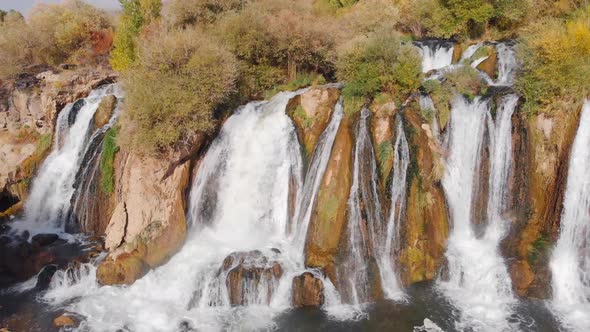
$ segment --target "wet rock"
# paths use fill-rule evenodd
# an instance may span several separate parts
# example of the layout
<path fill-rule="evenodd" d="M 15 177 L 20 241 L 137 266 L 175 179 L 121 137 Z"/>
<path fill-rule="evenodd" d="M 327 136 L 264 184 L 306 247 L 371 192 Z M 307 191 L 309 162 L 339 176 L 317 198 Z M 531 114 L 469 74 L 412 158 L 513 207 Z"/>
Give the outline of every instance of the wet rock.
<path fill-rule="evenodd" d="M 226 284 L 228 290 L 231 305 L 244 305 L 253 304 L 261 302 L 265 304 L 269 303 L 283 273 L 282 267 L 279 263 L 268 258 L 261 252 L 257 250 L 248 252 L 234 252 L 224 259 L 220 273 L 227 273 Z"/>
<path fill-rule="evenodd" d="M 55 242 L 60 238 L 57 234 L 45 233 L 47 234 L 38 234 L 34 236 L 33 236 L 31 240 L 33 244 L 36 244 L 40 246 L 46 246 L 51 244 Z"/>
<path fill-rule="evenodd" d="M 324 288 L 323 281 L 309 272 L 306 272 L 293 278 L 292 289 L 292 304 L 296 307 L 318 307 L 324 304 L 325 297 L 324 296 Z"/>
<path fill-rule="evenodd" d="M 497 77 L 496 70 L 498 58 L 497 60 L 497 54 L 494 48 L 493 47 L 489 47 L 487 48 L 488 54 L 488 58 L 478 65 L 477 68 L 478 69 L 484 72 L 492 79 L 496 79 Z"/>
<path fill-rule="evenodd" d="M 130 254 L 124 253 L 115 258 L 109 257 L 99 265 L 96 276 L 99 283 L 103 285 L 127 285 L 132 283 L 143 276 L 148 272 L 149 267 L 136 253 Z"/>
<path fill-rule="evenodd" d="M 320 136 L 329 123 L 333 111 L 340 94 L 339 89 L 334 87 L 316 87 L 292 99 L 287 108 L 289 116 L 293 119 L 300 141 L 304 147 L 307 158 L 311 156 Z"/>
<path fill-rule="evenodd" d="M 100 128 L 104 126 L 104 125 L 108 123 L 117 104 L 117 98 L 113 95 L 109 95 L 102 99 L 99 105 L 97 110 L 94 115 L 94 124 L 95 128 Z"/>
<path fill-rule="evenodd" d="M 73 327 L 78 325 L 76 321 L 70 316 L 66 316 L 65 314 L 55 318 L 53 321 L 53 325 L 57 327 L 69 327 L 67 326 Z"/>
<path fill-rule="evenodd" d="M 58 270 L 58 266 L 54 264 L 46 266 L 45 266 L 41 271 L 38 276 L 37 282 L 35 287 L 39 290 L 44 290 L 48 288 L 51 282 L 53 276 L 57 271 Z"/>
<path fill-rule="evenodd" d="M 352 155 L 353 149 L 352 145 L 351 121 L 349 117 L 345 115 L 338 130 L 332 150 L 331 157 L 324 174 L 313 213 L 310 221 L 305 248 L 305 261 L 306 267 L 321 268 L 332 281 L 336 280 L 335 262 L 340 246 L 340 238 L 346 223 L 346 208 L 352 180 Z"/>

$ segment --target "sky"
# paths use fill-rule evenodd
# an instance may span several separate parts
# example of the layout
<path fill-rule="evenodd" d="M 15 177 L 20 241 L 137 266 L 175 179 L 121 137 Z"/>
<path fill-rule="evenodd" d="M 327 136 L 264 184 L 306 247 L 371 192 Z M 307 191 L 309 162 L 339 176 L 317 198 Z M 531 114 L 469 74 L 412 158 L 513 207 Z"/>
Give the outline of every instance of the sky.
<path fill-rule="evenodd" d="M 40 2 L 45 3 L 58 3 L 62 0 L 0 0 L 0 9 L 3 10 L 15 9 L 26 15 L 28 12 L 35 4 Z M 97 7 L 107 9 L 115 9 L 120 8 L 118 0 L 84 0 L 87 2 Z"/>

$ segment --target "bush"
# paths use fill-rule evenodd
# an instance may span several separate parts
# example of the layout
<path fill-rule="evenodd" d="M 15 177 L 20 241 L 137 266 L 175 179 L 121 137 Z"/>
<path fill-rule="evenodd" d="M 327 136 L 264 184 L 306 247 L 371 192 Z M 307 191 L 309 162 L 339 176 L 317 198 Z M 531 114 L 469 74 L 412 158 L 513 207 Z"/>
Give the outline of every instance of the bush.
<path fill-rule="evenodd" d="M 80 0 L 69 0 L 61 4 L 38 4 L 31 12 L 28 19 L 30 26 L 37 38 L 36 55 L 42 63 L 56 65 L 65 61 L 71 61 L 79 63 L 93 60 L 93 34 L 107 30 L 112 26 L 105 12 L 85 3 Z"/>
<path fill-rule="evenodd" d="M 12 77 L 22 71 L 22 69 L 28 65 L 35 63 L 37 54 L 35 50 L 37 44 L 35 40 L 35 36 L 32 30 L 26 23 L 20 13 L 15 12 L 6 14 L 3 22 L 0 25 L 0 78 L 7 78 Z"/>
<path fill-rule="evenodd" d="M 457 24 L 448 8 L 444 7 L 439 0 L 398 0 L 398 5 L 403 15 L 401 15 L 399 25 L 402 30 L 412 33 L 416 38 L 430 37 L 449 38 L 455 34 L 457 29 Z"/>
<path fill-rule="evenodd" d="M 260 97 L 273 86 L 297 79 L 303 73 L 317 73 L 330 76 L 333 70 L 333 63 L 335 43 L 329 24 L 316 19 L 313 15 L 311 6 L 285 0 L 263 0 L 251 3 L 241 11 L 227 14 L 212 28 L 217 34 L 230 48 L 242 64 L 243 72 L 243 83 L 251 82 L 255 84 L 244 89 L 250 91 L 250 95 L 244 97 Z"/>
<path fill-rule="evenodd" d="M 530 26 L 520 38 L 519 56 L 523 62 L 522 73 L 517 79 L 516 88 L 525 98 L 524 110 L 533 113 L 539 109 L 548 110 L 558 107 L 564 102 L 573 101 L 579 102 L 590 95 L 590 85 L 586 82 L 590 74 L 590 5 L 584 10 L 580 10 L 567 21 L 555 19 L 545 19 Z"/>
<path fill-rule="evenodd" d="M 132 65 L 136 58 L 136 40 L 143 26 L 148 24 L 159 17 L 162 4 L 160 0 L 119 0 L 123 9 L 113 44 L 114 48 L 112 52 L 110 62 L 114 70 L 123 71 Z"/>
<path fill-rule="evenodd" d="M 464 66 L 445 74 L 445 81 L 443 85 L 451 88 L 453 92 L 463 95 L 471 100 L 476 96 L 484 93 L 487 86 L 485 81 L 481 77 L 478 71 L 468 66 Z"/>
<path fill-rule="evenodd" d="M 184 30 L 162 31 L 140 38 L 137 62 L 124 72 L 122 79 L 127 94 L 125 102 L 126 112 L 123 120 L 127 141 L 146 152 L 164 152 L 175 148 L 197 132 L 210 132 L 215 128 L 213 114 L 216 107 L 221 103 L 234 91 L 237 74 L 237 63 L 233 55 L 213 39 L 194 29 Z"/>
<path fill-rule="evenodd" d="M 241 9 L 246 2 L 245 0 L 174 0 L 169 3 L 168 12 L 166 15 L 172 26 L 179 27 L 186 27 L 198 24 L 209 24 L 215 22 L 219 17 L 222 14 L 229 11 L 235 11 Z"/>
<path fill-rule="evenodd" d="M 416 49 L 411 44 L 402 44 L 399 37 L 389 34 L 374 34 L 369 37 L 360 39 L 343 48 L 339 55 L 337 65 L 337 73 L 338 79 L 346 83 L 343 92 L 345 96 L 370 98 L 381 92 L 386 92 L 396 97 L 398 103 L 402 101 L 419 87 L 422 79 L 421 66 L 421 58 Z"/>

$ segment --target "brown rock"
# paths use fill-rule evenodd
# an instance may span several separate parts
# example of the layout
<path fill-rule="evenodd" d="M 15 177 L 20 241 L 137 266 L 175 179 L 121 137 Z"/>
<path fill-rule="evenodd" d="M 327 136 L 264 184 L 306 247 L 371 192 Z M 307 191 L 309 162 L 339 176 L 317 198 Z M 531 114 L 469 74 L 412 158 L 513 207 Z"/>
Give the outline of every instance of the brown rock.
<path fill-rule="evenodd" d="M 120 285 L 124 284 L 127 285 L 132 283 L 146 274 L 150 266 L 148 266 L 137 253 L 129 254 L 124 253 L 115 258 L 111 257 L 108 258 L 100 264 L 97 270 L 97 279 L 100 284 L 105 285 Z"/>
<path fill-rule="evenodd" d="M 319 307 L 323 305 L 325 298 L 323 293 L 324 289 L 323 281 L 309 272 L 304 272 L 304 273 L 293 278 L 292 289 L 292 304 L 296 307 Z"/>
<path fill-rule="evenodd" d="M 320 136 L 329 123 L 330 118 L 340 94 L 339 89 L 330 87 L 331 88 L 317 87 L 310 90 L 292 99 L 287 107 L 288 113 L 296 126 L 299 138 L 305 149 L 307 157 L 311 157 L 316 144 Z"/>
<path fill-rule="evenodd" d="M 438 149 L 433 148 L 432 140 L 428 136 L 426 131 L 421 129 L 424 121 L 415 109 L 407 109 L 404 113 L 404 119 L 407 127 L 406 133 L 410 150 L 411 165 L 417 165 L 408 169 L 409 188 L 407 200 L 406 217 L 400 226 L 401 250 L 399 258 L 401 267 L 401 279 L 405 285 L 421 281 L 433 280 L 443 263 L 449 224 L 445 197 L 440 182 L 440 155 Z M 412 134 L 408 134 L 411 130 Z"/>
<path fill-rule="evenodd" d="M 226 286 L 229 292 L 229 296 L 231 305 L 246 305 L 250 304 L 246 295 L 252 295 L 262 290 L 267 296 L 265 300 L 268 305 L 283 273 L 282 267 L 278 262 L 270 260 L 258 250 L 247 252 L 238 252 L 230 254 L 223 262 L 220 273 L 227 273 Z M 262 286 L 267 289 L 258 289 Z"/>
<path fill-rule="evenodd" d="M 490 47 L 489 49 L 489 53 L 488 58 L 478 65 L 477 68 L 478 69 L 484 72 L 492 79 L 496 79 L 497 77 L 496 73 L 497 59 L 497 55 L 496 50 Z"/>
<path fill-rule="evenodd" d="M 94 124 L 95 128 L 99 128 L 103 126 L 108 123 L 117 104 L 117 98 L 113 95 L 109 95 L 103 98 L 98 107 L 94 115 Z"/>
<path fill-rule="evenodd" d="M 346 206 L 350 190 L 352 175 L 352 140 L 350 118 L 346 115 L 342 120 L 335 139 L 330 160 L 325 171 L 309 226 L 306 243 L 306 252 L 305 263 L 307 267 L 322 268 L 334 283 L 336 279 L 334 262 L 339 248 L 341 235 L 346 223 Z"/>
<path fill-rule="evenodd" d="M 528 289 L 535 279 L 535 275 L 531 269 L 529 264 L 525 261 L 519 261 L 512 264 L 509 269 L 513 284 L 513 286 L 519 296 L 527 296 L 527 291 Z"/>
<path fill-rule="evenodd" d="M 77 323 L 72 317 L 64 315 L 60 315 L 62 316 L 56 317 L 53 321 L 53 325 L 57 327 L 75 326 L 79 325 Z"/>

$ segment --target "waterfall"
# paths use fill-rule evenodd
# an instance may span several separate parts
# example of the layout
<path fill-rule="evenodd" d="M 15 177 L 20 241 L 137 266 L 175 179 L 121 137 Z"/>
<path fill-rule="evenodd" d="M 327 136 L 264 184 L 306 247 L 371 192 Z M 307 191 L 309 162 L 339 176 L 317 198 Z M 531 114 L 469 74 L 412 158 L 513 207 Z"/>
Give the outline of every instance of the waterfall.
<path fill-rule="evenodd" d="M 500 241 L 504 235 L 506 221 L 501 218 L 505 210 L 507 191 L 507 181 L 511 164 L 511 117 L 517 105 L 518 97 L 514 95 L 503 96 L 497 109 L 495 122 L 491 119 L 489 103 L 478 97 L 470 104 L 462 97 L 456 97 L 452 104 L 450 131 L 450 155 L 446 161 L 446 168 L 442 183 L 446 195 L 452 221 L 452 228 L 448 242 L 446 257 L 448 261 L 448 280 L 438 280 L 439 287 L 462 313 L 462 318 L 457 324 L 457 329 L 473 328 L 474 330 L 497 331 L 510 330 L 507 320 L 515 300 L 511 290 L 511 281 L 498 247 Z M 487 210 L 488 225 L 483 236 L 478 237 L 473 228 L 474 185 L 482 181 L 489 181 L 490 186 Z M 486 140 L 486 131 L 489 135 L 490 167 L 490 179 L 481 179 L 477 172 Z"/>
<path fill-rule="evenodd" d="M 590 189 L 590 174 L 587 169 L 590 164 L 590 100 L 586 100 L 581 115 L 579 127 L 571 151 L 566 189 L 562 214 L 560 235 L 550 261 L 553 295 L 552 304 L 562 321 L 567 327 L 577 331 L 590 331 Z"/>
<path fill-rule="evenodd" d="M 385 230 L 378 234 L 374 234 L 375 251 L 380 271 L 381 282 L 385 297 L 389 299 L 396 300 L 404 298 L 404 294 L 401 288 L 394 266 L 394 256 L 400 249 L 400 224 L 404 216 L 406 204 L 407 180 L 407 171 L 409 164 L 409 149 L 401 118 L 398 114 L 396 118 L 397 127 L 396 131 L 397 135 L 394 146 L 394 160 L 390 194 L 391 196 L 391 206 Z"/>
<path fill-rule="evenodd" d="M 443 68 L 452 65 L 454 46 L 452 42 L 432 40 L 434 41 L 421 41 L 416 43 L 422 55 L 422 71 L 426 73 L 432 70 L 442 69 Z"/>
<path fill-rule="evenodd" d="M 111 84 L 95 89 L 85 98 L 68 105 L 59 113 L 56 124 L 56 132 L 52 151 L 43 163 L 33 181 L 30 195 L 25 204 L 25 212 L 23 220 L 14 224 L 15 229 L 28 229 L 34 233 L 47 232 L 63 232 L 70 206 L 70 201 L 74 192 L 74 183 L 78 172 L 83 163 L 84 154 L 92 141 L 91 137 L 94 130 L 93 117 L 101 101 L 105 96 L 114 94 L 120 97 L 120 92 L 116 85 Z"/>
<path fill-rule="evenodd" d="M 509 86 L 513 84 L 515 79 L 515 72 L 518 67 L 518 63 L 516 57 L 515 52 L 512 46 L 510 46 L 505 43 L 500 43 L 496 45 L 496 49 L 498 56 L 498 77 L 495 85 Z"/>
<path fill-rule="evenodd" d="M 329 124 L 321 135 L 314 150 L 308 170 L 305 179 L 297 215 L 295 220 L 297 221 L 296 230 L 293 234 L 293 240 L 295 245 L 303 255 L 303 253 L 308 227 L 315 202 L 316 197 L 320 187 L 325 170 L 330 159 L 332 147 L 341 121 L 344 114 L 343 109 L 343 101 L 341 97 L 337 104 Z"/>
<path fill-rule="evenodd" d="M 347 229 L 348 243 L 346 258 L 339 268 L 341 278 L 345 279 L 342 292 L 347 295 L 347 302 L 356 305 L 367 303 L 370 299 L 369 260 L 371 260 L 370 237 L 374 236 L 380 231 L 382 219 L 376 186 L 376 165 L 373 150 L 366 123 L 370 115 L 370 111 L 363 107 L 357 131 L 353 165 L 353 179 L 347 204 L 348 212 L 348 225 Z"/>
<path fill-rule="evenodd" d="M 58 282 L 48 301 L 59 299 L 61 303 L 74 300 L 66 309 L 86 317 L 81 328 L 95 331 L 125 329 L 136 331 L 177 331 L 183 328 L 211 331 L 257 330 L 271 328 L 276 315 L 291 305 L 291 286 L 293 277 L 305 271 L 301 245 L 295 235 L 304 231 L 307 222 L 297 222 L 297 215 L 306 215 L 307 206 L 301 206 L 301 213 L 290 208 L 290 200 L 315 202 L 316 179 L 322 177 L 342 114 L 341 102 L 336 108 L 329 124 L 316 148 L 308 172 L 319 172 L 316 176 L 307 175 L 304 184 L 301 154 L 294 125 L 285 112 L 288 102 L 300 92 L 280 93 L 268 102 L 252 102 L 238 109 L 224 124 L 220 132 L 201 161 L 190 192 L 187 220 L 189 231 L 183 248 L 164 265 L 152 271 L 129 287 L 108 287 L 88 286 L 82 296 L 65 282 Z M 237 297 L 232 285 L 241 290 Z M 326 296 L 336 297 L 337 293 L 333 291 Z M 329 290 L 331 285 L 326 278 L 325 285 Z M 73 293 L 76 298 L 64 296 Z M 311 199 L 300 198 L 307 194 Z"/>

